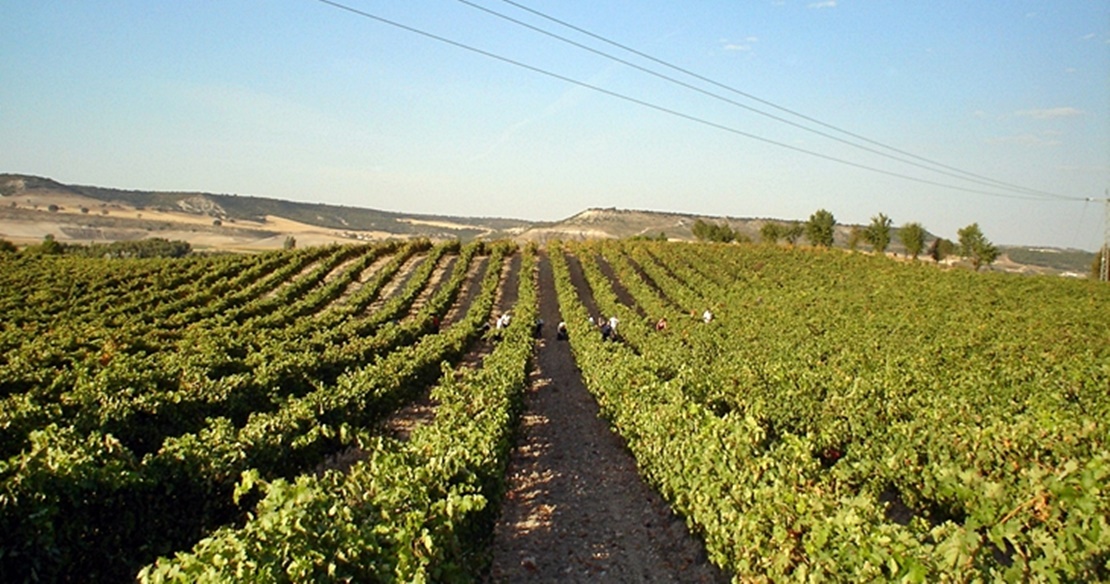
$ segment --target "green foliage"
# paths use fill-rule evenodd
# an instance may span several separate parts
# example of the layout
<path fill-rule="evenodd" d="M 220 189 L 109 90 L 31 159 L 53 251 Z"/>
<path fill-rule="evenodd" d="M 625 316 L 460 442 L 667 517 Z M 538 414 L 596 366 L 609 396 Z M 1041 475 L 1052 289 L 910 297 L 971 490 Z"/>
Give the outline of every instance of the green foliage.
<path fill-rule="evenodd" d="M 1110 475 L 1107 435 L 1110 346 L 1102 342 L 1110 316 L 1095 308 L 1110 299 L 1100 285 L 1054 279 L 977 277 L 964 271 L 942 272 L 927 266 L 872 261 L 866 257 L 770 247 L 715 248 L 593 243 L 572 245 L 600 311 L 622 317 L 625 344 L 606 343 L 584 330 L 587 315 L 559 253 L 551 253 L 561 309 L 571 330 L 570 341 L 585 382 L 638 461 L 642 472 L 705 539 L 710 558 L 742 581 L 1106 581 L 1110 576 L 1110 501 L 1100 486 Z M 598 256 L 652 257 L 661 264 L 648 285 L 634 270 L 620 271 L 621 283 L 647 313 L 685 314 L 713 301 L 717 317 L 710 327 L 695 319 L 672 318 L 664 335 L 637 321 L 585 259 Z"/>
<path fill-rule="evenodd" d="M 903 245 L 915 261 L 924 249 L 926 232 L 924 228 L 920 223 L 914 222 L 903 224 L 899 231 L 899 237 Z"/>
<path fill-rule="evenodd" d="M 851 251 L 857 251 L 858 247 L 864 240 L 864 229 L 857 225 L 852 225 L 850 229 L 846 244 L 848 249 Z"/>
<path fill-rule="evenodd" d="M 805 234 L 805 226 L 799 222 L 793 221 L 786 225 L 781 232 L 782 237 L 790 244 L 793 245 Z"/>
<path fill-rule="evenodd" d="M 880 254 L 884 254 L 891 240 L 891 232 L 892 220 L 884 214 L 880 214 L 872 217 L 871 222 L 864 231 L 864 238 L 872 247 L 875 252 Z"/>
<path fill-rule="evenodd" d="M 53 235 L 47 235 L 42 244 L 27 247 L 26 251 L 32 254 L 76 256 L 90 258 L 183 258 L 192 252 L 191 243 L 179 240 L 168 240 L 164 238 L 152 238 L 129 241 L 119 241 L 105 244 L 95 243 L 86 245 L 80 244 L 63 244 L 57 241 Z"/>
<path fill-rule="evenodd" d="M 984 265 L 992 264 L 999 255 L 999 251 L 984 235 L 976 222 L 958 230 L 960 250 L 961 256 L 971 261 L 974 268 L 977 272 Z"/>
<path fill-rule="evenodd" d="M 726 223 L 719 223 L 707 222 L 698 218 L 692 228 L 692 232 L 697 240 L 722 243 L 730 243 L 737 239 L 738 234 Z"/>
<path fill-rule="evenodd" d="M 763 224 L 760 229 L 761 243 L 776 244 L 781 235 L 781 226 L 777 223 L 768 221 Z"/>
<path fill-rule="evenodd" d="M 296 239 L 292 235 L 288 235 L 285 239 L 283 243 L 283 249 L 290 250 L 296 248 Z"/>
<path fill-rule="evenodd" d="M 835 219 L 832 213 L 824 209 L 820 209 L 811 215 L 805 226 L 805 235 L 812 245 L 824 247 L 832 247 L 834 236 Z"/>
<path fill-rule="evenodd" d="M 0 581 L 124 581 L 169 582 L 218 581 L 479 581 L 534 347 L 529 327 L 511 327 L 477 369 L 455 366 L 489 318 L 511 246 L 413 243 L 295 249 L 248 256 L 195 256 L 137 261 L 12 256 L 0 271 L 0 348 Z M 611 241 L 548 247 L 557 293 L 583 379 L 647 478 L 705 539 L 710 558 L 740 581 L 1110 581 L 1110 477 L 1107 314 L 1110 288 L 1084 281 L 1001 277 L 794 248 Z M 606 343 L 586 328 L 586 310 L 566 267 L 566 251 L 578 258 L 598 309 L 621 318 L 623 343 Z M 376 431 L 384 417 L 430 386 L 437 415 L 403 441 Z M 536 262 L 531 246 L 522 259 L 516 322 L 536 318 Z M 470 310 L 436 332 L 433 320 L 447 315 L 485 253 L 490 255 Z M 605 258 L 636 305 L 619 300 L 597 258 Z M 321 470 L 342 452 L 359 453 L 349 464 Z M 454 270 L 433 287 L 433 275 L 453 258 Z M 708 326 L 695 316 L 709 305 L 717 318 Z M 388 299 L 381 292 L 394 279 L 406 282 Z M 671 325 L 660 333 L 651 325 L 661 316 Z"/>
<path fill-rule="evenodd" d="M 65 246 L 56 240 L 53 234 L 47 234 L 44 238 L 41 244 L 29 246 L 25 249 L 29 253 L 43 255 L 62 255 L 65 251 Z"/>
<path fill-rule="evenodd" d="M 0 238 L 0 253 L 15 253 L 19 250 L 15 244 L 8 240 Z"/>
<path fill-rule="evenodd" d="M 344 473 L 332 471 L 319 476 L 267 482 L 255 473 L 245 473 L 236 491 L 248 492 L 258 483 L 266 495 L 243 528 L 223 528 L 196 545 L 192 551 L 161 559 L 139 572 L 141 582 L 239 581 L 246 577 L 259 582 L 326 581 L 475 582 L 486 564 L 485 548 L 496 513 L 494 502 L 503 490 L 504 471 L 527 376 L 533 341 L 528 327 L 510 327 L 479 370 L 464 368 L 457 374 L 447 367 L 432 394 L 438 405 L 434 422 L 416 429 L 408 442 L 373 436 L 359 440 L 363 458 Z M 534 257 L 523 258 L 516 318 L 529 322 L 537 316 Z M 486 320 L 500 276 L 499 261 L 483 281 L 483 296 L 461 326 L 474 331 Z"/>
<path fill-rule="evenodd" d="M 76 255 L 88 257 L 131 258 L 180 258 L 188 255 L 193 251 L 190 243 L 180 240 L 168 240 L 164 238 L 148 238 L 143 240 L 125 241 L 119 241 L 106 244 L 75 245 L 71 244 L 65 246 L 65 254 L 70 255 Z"/>
<path fill-rule="evenodd" d="M 957 246 L 952 242 L 944 238 L 938 238 L 933 240 L 928 250 L 928 254 L 935 262 L 939 262 L 957 252 Z"/>
<path fill-rule="evenodd" d="M 21 262 L 0 274 L 4 305 L 29 308 L 5 315 L 21 325 L 0 334 L 3 347 L 23 346 L 12 361 L 0 363 L 5 401 L 0 411 L 1 476 L 8 477 L 0 494 L 0 524 L 13 538 L 0 541 L 0 581 L 126 580 L 156 556 L 186 549 L 205 533 L 236 520 L 259 500 L 245 485 L 233 499 L 237 479 L 252 469 L 258 486 L 296 478 L 352 442 L 440 374 L 442 363 L 456 361 L 487 320 L 510 246 L 413 243 L 407 245 L 337 246 L 246 256 L 215 256 L 134 262 L 59 257 L 46 272 L 38 262 Z M 474 520 L 454 521 L 465 534 L 445 530 L 454 548 L 433 542 L 437 550 L 457 549 L 453 557 L 437 551 L 415 567 L 444 575 L 478 557 L 472 546 L 489 514 L 478 510 Z M 444 316 L 469 278 L 478 251 L 492 252 L 479 294 L 462 320 L 434 334 L 433 320 Z M 373 310 L 367 310 L 382 288 L 418 253 L 426 258 L 406 276 L 405 287 Z M 54 422 L 74 439 L 48 439 L 37 450 L 28 446 L 35 429 Z M 430 279 L 448 253 L 460 254 L 451 277 L 430 291 Z M 35 460 L 63 460 L 66 456 L 95 461 L 80 475 L 61 473 L 70 464 L 36 464 Z M 312 549 L 290 545 L 277 562 L 311 563 Z M 33 280 L 41 295 L 8 297 L 31 291 L 8 286 L 8 280 L 24 281 L 30 269 L 42 274 Z M 340 295 L 378 259 L 395 254 L 356 290 Z M 106 443 L 127 463 L 97 472 Z M 364 561 L 387 566 L 392 555 L 420 548 L 405 544 Z M 135 283 L 131 295 L 104 297 L 108 283 Z M 450 514 L 469 505 L 462 500 L 445 504 L 438 494 L 428 501 Z M 531 339 L 526 327 L 519 328 L 526 340 L 521 359 L 530 356 Z M 36 325 L 61 330 L 36 337 Z M 498 486 L 487 472 L 481 488 Z M 396 490 L 396 497 L 412 490 L 407 483 Z M 475 446 L 474 455 L 499 451 Z M 64 525 L 44 532 L 42 525 Z"/>

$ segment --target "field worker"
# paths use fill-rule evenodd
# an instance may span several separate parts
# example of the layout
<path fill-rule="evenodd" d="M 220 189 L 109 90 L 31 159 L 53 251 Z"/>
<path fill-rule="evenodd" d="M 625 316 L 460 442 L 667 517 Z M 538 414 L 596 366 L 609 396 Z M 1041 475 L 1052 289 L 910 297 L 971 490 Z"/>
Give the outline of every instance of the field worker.
<path fill-rule="evenodd" d="M 703 314 L 702 317 L 703 321 L 708 324 L 708 323 L 712 321 L 713 317 L 713 315 L 709 309 L 707 308 Z"/>
<path fill-rule="evenodd" d="M 533 338 L 542 338 L 542 329 L 544 322 L 542 319 L 536 319 L 533 330 Z"/>
<path fill-rule="evenodd" d="M 614 334 L 609 322 L 603 320 L 600 329 L 602 340 L 605 341 L 612 340 Z"/>
<path fill-rule="evenodd" d="M 661 317 L 657 322 L 655 326 L 656 331 L 660 332 L 666 330 L 667 326 L 667 321 L 665 317 Z"/>
<path fill-rule="evenodd" d="M 619 320 L 614 316 L 609 318 L 608 324 L 611 330 L 611 337 L 615 340 L 618 336 L 618 328 Z"/>
<path fill-rule="evenodd" d="M 497 319 L 496 326 L 498 330 L 506 328 L 509 326 L 511 320 L 511 316 L 509 312 L 506 312 Z"/>
<path fill-rule="evenodd" d="M 569 340 L 569 333 L 568 333 L 565 321 L 560 321 L 557 327 L 557 340 Z"/>

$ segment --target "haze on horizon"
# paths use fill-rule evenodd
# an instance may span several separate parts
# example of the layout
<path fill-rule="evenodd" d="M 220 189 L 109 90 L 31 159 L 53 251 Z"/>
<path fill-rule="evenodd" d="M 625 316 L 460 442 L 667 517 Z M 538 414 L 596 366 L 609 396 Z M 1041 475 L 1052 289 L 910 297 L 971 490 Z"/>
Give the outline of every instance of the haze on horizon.
<path fill-rule="evenodd" d="M 143 0 L 0 2 L 5 31 L 0 39 L 0 171 L 47 176 L 65 183 L 136 189 L 232 193 L 419 213 L 557 220 L 593 206 L 803 220 L 820 207 L 830 210 L 840 223 L 864 223 L 881 211 L 899 225 L 914 220 L 944 238 L 975 221 L 994 243 L 1095 249 L 1101 245 L 1110 167 L 1110 3 L 1085 0 L 879 3 L 839 0 L 673 3 L 660 0 L 587 2 L 477 0 L 343 1 L 343 5 L 570 79 L 577 84 L 453 46 L 316 0 L 156 3 Z M 492 16 L 468 4 L 485 7 L 775 115 L 789 115 L 632 55 L 519 8 L 525 6 L 792 111 L 929 160 L 1056 197 L 991 187 L 897 162 L 761 116 Z M 963 191 L 884 174 L 893 173 L 993 194 Z"/>

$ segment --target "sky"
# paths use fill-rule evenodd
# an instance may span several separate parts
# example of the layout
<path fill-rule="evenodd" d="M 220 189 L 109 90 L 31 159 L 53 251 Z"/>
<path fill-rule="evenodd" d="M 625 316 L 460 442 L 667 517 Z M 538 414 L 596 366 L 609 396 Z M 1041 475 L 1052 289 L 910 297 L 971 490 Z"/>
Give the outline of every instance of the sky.
<path fill-rule="evenodd" d="M 974 221 L 994 243 L 1098 249 L 1103 239 L 1110 174 L 1110 2 L 1104 0 L 892 1 L 870 0 L 591 0 L 336 0 L 360 14 L 317 0 L 38 0 L 0 0 L 0 171 L 37 175 L 67 183 L 130 189 L 229 193 L 418 213 L 559 220 L 593 206 L 805 221 L 817 209 L 829 209 L 840 223 L 866 223 L 882 212 L 897 226 L 912 221 L 948 239 Z M 488 13 L 493 11 L 637 65 L 638 69 Z M 597 37 L 634 49 L 651 60 L 599 41 Z"/>

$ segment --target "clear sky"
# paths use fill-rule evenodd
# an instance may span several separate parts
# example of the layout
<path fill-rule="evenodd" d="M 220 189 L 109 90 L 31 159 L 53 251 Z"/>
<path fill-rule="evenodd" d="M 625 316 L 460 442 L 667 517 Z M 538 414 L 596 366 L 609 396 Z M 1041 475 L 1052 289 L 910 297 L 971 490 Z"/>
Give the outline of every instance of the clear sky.
<path fill-rule="evenodd" d="M 536 33 L 454 0 L 339 0 L 351 7 L 687 116 L 680 117 L 442 43 L 314 0 L 0 0 L 0 171 L 41 175 L 70 183 L 130 189 L 210 191 L 423 213 L 556 220 L 593 206 L 804 220 L 821 207 L 843 223 L 864 223 L 882 211 L 898 225 L 914 220 L 945 238 L 975 221 L 993 242 L 1097 249 L 1103 237 L 1104 205 L 991 187 L 922 169 L 804 131 Z M 794 0 L 515 0 L 520 4 L 787 109 L 928 160 L 1028 189 L 1077 198 L 1104 198 L 1110 183 L 1110 2 L 1103 0 L 966 0 L 960 1 Z M 812 123 L 626 53 L 498 0 L 470 0 L 736 101 L 810 127 Z M 1001 195 L 973 193 L 870 171 L 790 149 L 802 149 L 889 172 Z"/>

